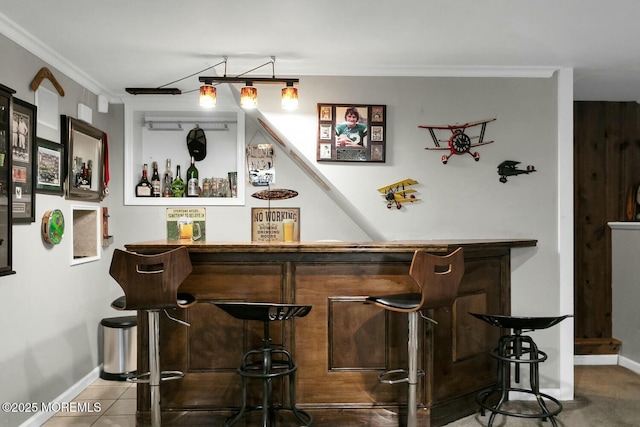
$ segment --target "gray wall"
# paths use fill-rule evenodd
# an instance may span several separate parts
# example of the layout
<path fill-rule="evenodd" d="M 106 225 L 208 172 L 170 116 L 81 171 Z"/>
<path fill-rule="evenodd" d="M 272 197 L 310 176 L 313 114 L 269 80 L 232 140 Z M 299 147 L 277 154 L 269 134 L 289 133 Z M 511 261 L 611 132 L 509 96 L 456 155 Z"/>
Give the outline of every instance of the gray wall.
<path fill-rule="evenodd" d="M 110 262 L 107 255 L 97 262 L 70 267 L 71 247 L 69 238 L 63 239 L 61 244 L 51 248 L 44 245 L 40 235 L 40 221 L 45 211 L 52 209 L 62 209 L 68 224 L 71 203 L 58 196 L 37 194 L 34 224 L 17 224 L 13 226 L 13 267 L 17 274 L 0 278 L 0 298 L 4 303 L 0 315 L 2 328 L 0 352 L 0 400 L 8 402 L 49 402 L 80 380 L 98 365 L 98 326 L 101 318 L 113 315 L 108 302 L 119 294 L 106 273 Z M 112 132 L 111 123 L 118 123 L 116 109 L 107 114 L 97 114 L 96 96 L 4 37 L 0 37 L 0 49 L 3 59 L 0 81 L 17 91 L 16 97 L 33 104 L 35 94 L 30 88 L 30 83 L 42 66 L 48 66 L 65 90 L 65 96 L 59 98 L 59 114 L 77 116 L 77 103 L 82 102 L 93 108 L 93 125 L 108 132 Z M 30 416 L 26 413 L 4 413 L 0 413 L 0 424 L 14 426 Z M 55 91 L 50 82 L 46 79 L 43 84 L 49 89 Z"/>

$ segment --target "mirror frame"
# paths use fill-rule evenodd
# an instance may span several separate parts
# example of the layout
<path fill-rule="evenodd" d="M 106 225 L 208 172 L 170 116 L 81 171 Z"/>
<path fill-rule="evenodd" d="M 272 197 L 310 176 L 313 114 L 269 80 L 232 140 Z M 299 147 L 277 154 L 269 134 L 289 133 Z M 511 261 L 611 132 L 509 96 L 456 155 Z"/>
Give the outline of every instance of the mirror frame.
<path fill-rule="evenodd" d="M 62 125 L 63 141 L 67 155 L 66 169 L 65 192 L 66 199 L 87 201 L 88 202 L 100 202 L 104 196 L 103 186 L 104 180 L 104 157 L 106 137 L 105 133 L 87 123 L 69 116 L 62 115 L 61 118 Z M 91 177 L 92 181 L 91 188 L 82 188 L 73 186 L 74 178 L 73 164 L 77 154 L 80 150 L 78 146 L 79 142 L 80 136 L 95 140 L 95 146 L 89 148 L 89 152 L 94 153 L 87 160 L 91 160 L 93 165 Z M 86 153 L 88 150 L 82 150 Z"/>

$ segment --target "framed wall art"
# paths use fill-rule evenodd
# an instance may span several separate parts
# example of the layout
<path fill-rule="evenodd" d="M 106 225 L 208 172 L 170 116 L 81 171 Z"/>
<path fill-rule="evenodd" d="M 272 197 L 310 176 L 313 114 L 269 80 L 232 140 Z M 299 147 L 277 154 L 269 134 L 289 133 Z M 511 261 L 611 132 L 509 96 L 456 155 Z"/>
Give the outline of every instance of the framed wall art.
<path fill-rule="evenodd" d="M 321 103 L 317 105 L 318 115 L 317 161 L 336 162 L 385 162 L 386 152 L 386 105 L 336 104 Z"/>
<path fill-rule="evenodd" d="M 106 136 L 104 132 L 80 120 L 65 115 L 61 116 L 63 124 L 63 139 L 65 146 L 67 159 L 66 166 L 66 176 L 67 182 L 65 195 L 67 199 L 95 202 L 100 202 L 104 197 L 103 189 L 104 151 Z"/>
<path fill-rule="evenodd" d="M 35 143 L 37 112 L 37 107 L 14 97 L 14 105 L 12 121 L 11 150 L 13 184 L 12 185 L 12 217 L 14 223 L 26 223 L 35 222 L 35 183 L 33 174 L 35 161 Z"/>
<path fill-rule="evenodd" d="M 63 195 L 63 185 L 65 177 L 65 167 L 64 146 L 60 144 L 37 137 L 36 160 L 36 170 L 35 174 L 36 192 L 60 195 Z"/>

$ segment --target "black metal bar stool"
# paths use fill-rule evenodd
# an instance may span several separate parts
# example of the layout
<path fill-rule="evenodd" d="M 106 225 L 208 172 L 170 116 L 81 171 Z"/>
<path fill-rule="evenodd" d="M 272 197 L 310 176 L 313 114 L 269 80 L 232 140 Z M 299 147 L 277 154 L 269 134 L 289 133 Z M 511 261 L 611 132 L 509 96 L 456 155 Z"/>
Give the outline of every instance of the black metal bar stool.
<path fill-rule="evenodd" d="M 311 426 L 312 418 L 310 414 L 296 407 L 295 396 L 295 374 L 297 367 L 290 352 L 282 348 L 276 349 L 271 342 L 269 326 L 272 321 L 282 321 L 289 320 L 295 317 L 305 317 L 311 310 L 312 306 L 289 304 L 237 302 L 214 302 L 214 304 L 235 318 L 242 320 L 262 321 L 264 330 L 263 344 L 261 348 L 251 350 L 244 354 L 241 365 L 237 370 L 242 379 L 242 405 L 239 411 L 227 419 L 225 426 L 231 426 L 240 420 L 247 411 L 262 410 L 262 427 L 275 427 L 275 410 L 290 410 L 304 426 Z M 278 405 L 274 404 L 272 393 L 272 380 L 283 377 L 289 377 L 289 405 L 285 406 L 284 402 Z M 247 407 L 247 379 L 262 379 L 262 404 L 254 407 Z"/>
<path fill-rule="evenodd" d="M 167 309 L 186 309 L 197 302 L 191 294 L 178 292 L 178 288 L 192 270 L 192 266 L 187 248 L 183 246 L 157 255 L 143 255 L 115 249 L 110 267 L 110 273 L 126 294 L 112 302 L 112 307 L 118 310 L 146 310 L 148 318 L 148 338 L 149 372 L 128 377 L 128 381 L 139 383 L 148 383 L 150 387 L 150 400 L 151 423 L 153 427 L 161 426 L 160 381 L 175 380 L 185 377 L 182 371 L 160 371 L 159 334 L 159 313 L 161 309 L 172 320 L 189 327 L 189 324 L 168 314 Z"/>
<path fill-rule="evenodd" d="M 492 427 L 497 414 L 516 417 L 549 420 L 553 426 L 557 427 L 555 416 L 561 412 L 563 407 L 559 400 L 539 391 L 539 364 L 547 360 L 547 354 L 539 349 L 531 337 L 522 333 L 540 329 L 545 329 L 555 325 L 571 315 L 567 315 L 556 317 L 516 317 L 512 316 L 469 313 L 475 317 L 484 321 L 491 325 L 504 329 L 511 329 L 514 333 L 507 335 L 503 335 L 499 340 L 498 347 L 492 350 L 491 356 L 498 360 L 497 383 L 494 387 L 481 391 L 477 396 L 477 401 L 481 408 L 481 415 L 485 416 L 485 409 L 492 413 L 487 426 Z M 528 413 L 503 408 L 503 404 L 509 400 L 509 394 L 513 391 L 534 395 L 540 409 L 536 412 Z M 514 379 L 516 383 L 520 384 L 520 364 L 528 364 L 530 371 L 529 377 L 530 388 L 512 387 L 510 380 L 510 363 L 515 365 Z M 495 404 L 487 403 L 490 398 L 499 397 Z M 552 404 L 551 410 L 548 403 Z"/>
<path fill-rule="evenodd" d="M 452 306 L 457 296 L 460 283 L 464 273 L 464 257 L 462 248 L 458 248 L 450 254 L 445 256 L 434 255 L 423 251 L 415 251 L 409 273 L 420 289 L 421 293 L 400 294 L 383 296 L 369 296 L 365 300 L 389 311 L 408 313 L 408 369 L 395 369 L 383 372 L 378 377 L 381 382 L 389 384 L 408 382 L 408 406 L 407 427 L 415 427 L 417 423 L 417 395 L 418 377 L 424 375 L 423 371 L 418 370 L 418 315 L 433 322 L 420 312 L 424 310 Z M 402 378 L 396 378 L 398 374 L 408 375 Z"/>

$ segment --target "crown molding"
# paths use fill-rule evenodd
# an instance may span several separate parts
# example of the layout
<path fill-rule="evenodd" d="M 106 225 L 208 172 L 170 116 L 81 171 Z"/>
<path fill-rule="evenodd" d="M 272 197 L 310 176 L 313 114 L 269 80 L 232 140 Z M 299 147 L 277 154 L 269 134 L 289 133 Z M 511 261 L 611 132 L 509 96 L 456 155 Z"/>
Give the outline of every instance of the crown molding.
<path fill-rule="evenodd" d="M 464 66 L 413 66 L 395 65 L 360 68 L 356 67 L 349 70 L 342 69 L 338 72 L 323 65 L 315 67 L 311 64 L 292 70 L 287 70 L 302 76 L 340 76 L 347 77 L 351 76 L 374 77 L 490 77 L 513 78 L 550 78 L 562 67 L 556 66 L 478 66 L 474 65 Z"/>
<path fill-rule="evenodd" d="M 106 94 L 111 95 L 104 87 L 86 73 L 67 60 L 61 55 L 11 20 L 5 15 L 0 12 L 0 32 L 7 37 L 51 66 L 55 68 L 76 82 L 92 92 L 96 94 Z"/>

